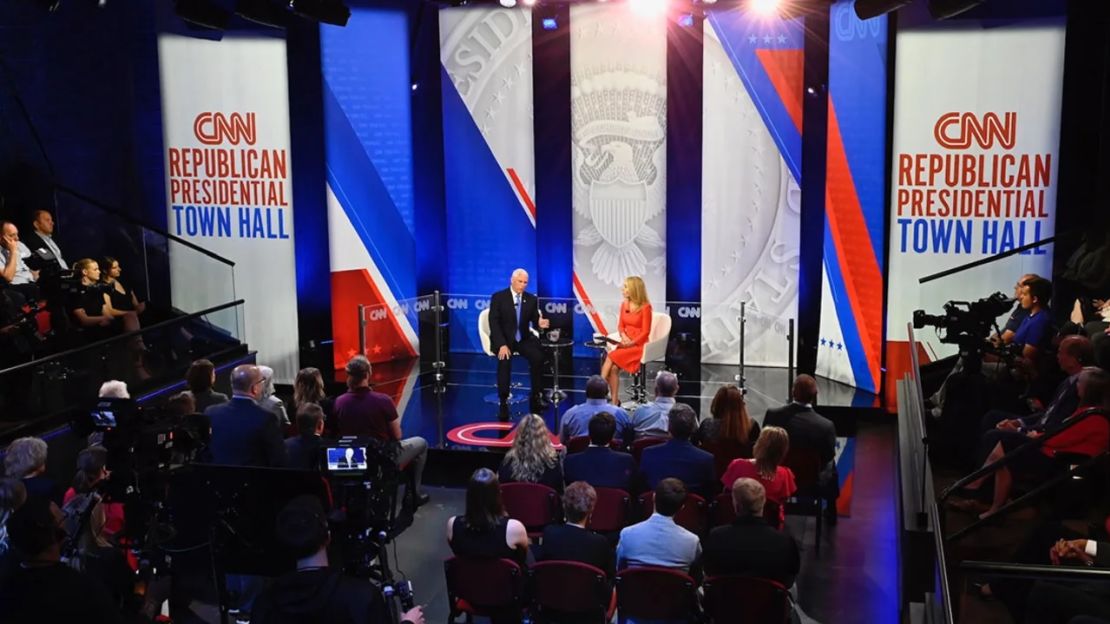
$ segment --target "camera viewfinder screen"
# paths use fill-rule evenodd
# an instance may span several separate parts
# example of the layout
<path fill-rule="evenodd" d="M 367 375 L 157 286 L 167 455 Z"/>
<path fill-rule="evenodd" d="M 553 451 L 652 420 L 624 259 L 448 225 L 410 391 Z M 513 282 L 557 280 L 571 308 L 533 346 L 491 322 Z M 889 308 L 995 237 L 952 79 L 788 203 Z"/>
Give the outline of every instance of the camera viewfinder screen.
<path fill-rule="evenodd" d="M 98 408 L 91 412 L 92 418 L 95 426 L 102 428 L 113 428 L 117 426 L 117 420 L 114 412 L 110 409 Z"/>
<path fill-rule="evenodd" d="M 367 469 L 366 455 L 366 451 L 365 447 L 347 447 L 335 448 L 329 447 L 327 450 L 327 470 L 334 472 L 361 471 Z"/>

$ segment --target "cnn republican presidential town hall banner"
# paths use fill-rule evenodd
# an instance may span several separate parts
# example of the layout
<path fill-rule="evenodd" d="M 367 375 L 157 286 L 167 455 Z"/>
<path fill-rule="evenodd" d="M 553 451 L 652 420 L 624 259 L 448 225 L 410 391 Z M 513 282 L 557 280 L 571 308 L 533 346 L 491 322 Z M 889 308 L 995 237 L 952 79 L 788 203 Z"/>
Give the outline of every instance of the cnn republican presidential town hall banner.
<path fill-rule="evenodd" d="M 194 250 L 173 242 L 169 243 L 173 305 L 190 313 L 243 298 L 246 306 L 209 319 L 224 329 L 245 331 L 240 337 L 258 351 L 258 363 L 273 367 L 277 381 L 291 382 L 296 374 L 298 344 L 294 255 L 286 47 L 283 39 L 225 37 L 220 42 L 161 33 L 159 41 L 163 119 L 166 156 L 168 228 L 171 233 L 236 262 L 233 286 L 228 268 Z"/>
<path fill-rule="evenodd" d="M 988 28 L 973 24 L 956 27 L 901 30 L 898 35 L 890 219 L 890 257 L 888 291 L 888 384 L 899 378 L 908 365 L 907 324 L 916 308 L 938 313 L 947 300 L 972 301 L 1001 290 L 1010 295 L 1011 287 L 1023 273 L 1051 274 L 1051 248 L 1046 246 L 921 285 L 919 278 L 1043 239 L 1054 235 L 1064 34 L 1063 24 L 1054 23 Z M 956 347 L 941 343 L 932 328 L 916 331 L 925 362 L 954 353 Z"/>

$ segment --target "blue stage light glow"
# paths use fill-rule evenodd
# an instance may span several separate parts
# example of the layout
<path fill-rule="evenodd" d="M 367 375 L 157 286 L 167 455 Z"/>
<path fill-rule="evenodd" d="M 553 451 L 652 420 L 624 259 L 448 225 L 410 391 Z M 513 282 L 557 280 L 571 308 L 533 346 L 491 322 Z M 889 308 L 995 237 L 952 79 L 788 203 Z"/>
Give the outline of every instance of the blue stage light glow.
<path fill-rule="evenodd" d="M 552 31 L 558 29 L 558 24 L 556 18 L 553 17 L 549 18 L 542 18 L 542 26 L 544 30 Z"/>
<path fill-rule="evenodd" d="M 692 27 L 694 24 L 694 15 L 689 13 L 679 16 L 678 20 L 678 24 L 683 27 Z"/>

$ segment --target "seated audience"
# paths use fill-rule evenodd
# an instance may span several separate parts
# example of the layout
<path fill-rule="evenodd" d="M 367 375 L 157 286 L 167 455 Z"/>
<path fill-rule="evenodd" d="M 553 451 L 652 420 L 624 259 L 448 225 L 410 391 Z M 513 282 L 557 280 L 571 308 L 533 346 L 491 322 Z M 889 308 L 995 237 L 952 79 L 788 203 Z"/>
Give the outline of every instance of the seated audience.
<path fill-rule="evenodd" d="M 336 399 L 335 408 L 338 436 L 353 436 L 374 438 L 383 442 L 397 442 L 401 449 L 396 461 L 400 468 L 411 471 L 414 489 L 413 503 L 417 505 L 427 504 L 429 496 L 422 491 L 422 475 L 427 459 L 428 443 L 421 437 L 402 438 L 400 419 L 392 399 L 387 395 L 372 390 L 370 385 L 371 365 L 364 355 L 356 355 L 347 362 L 346 369 L 348 391 Z"/>
<path fill-rule="evenodd" d="M 818 390 L 816 381 L 812 376 L 803 374 L 796 378 L 792 388 L 793 401 L 786 406 L 768 410 L 764 419 L 764 426 L 782 427 L 788 435 L 789 445 L 799 449 L 807 449 L 817 453 L 822 464 L 818 485 L 822 496 L 827 502 L 825 509 L 826 519 L 831 524 L 837 523 L 836 501 L 839 496 L 839 478 L 835 462 L 836 430 L 832 421 L 818 414 L 813 407 L 817 400 Z M 769 493 L 769 497 L 781 503 L 773 494 Z"/>
<path fill-rule="evenodd" d="M 1110 446 L 1110 414 L 1110 373 L 1091 367 L 1083 370 L 1079 377 L 1078 386 L 1080 402 L 1074 413 L 1060 425 L 1067 426 L 1071 419 L 1089 408 L 1101 408 L 1104 414 L 1090 416 L 1044 442 L 1036 452 L 1026 452 L 1015 457 L 1011 463 L 967 485 L 964 489 L 973 493 L 978 492 L 987 481 L 993 478 L 994 482 L 992 501 L 989 507 L 974 499 L 952 499 L 949 505 L 960 510 L 972 512 L 981 511 L 979 518 L 985 518 L 998 512 L 1009 500 L 1015 470 L 1019 475 L 1042 479 L 1049 476 L 1059 468 L 1054 459 L 1058 454 L 1063 453 L 1093 457 L 1107 451 Z M 1030 441 L 1042 436 L 1045 432 L 1031 431 L 1023 436 L 1008 436 L 1000 439 L 986 459 L 984 466 L 991 464 Z"/>
<path fill-rule="evenodd" d="M 123 623 L 123 619 L 112 603 L 111 594 L 99 580 L 75 570 L 61 562 L 61 550 L 66 537 L 63 515 L 58 506 L 44 498 L 30 497 L 8 520 L 9 539 L 20 557 L 21 563 L 14 575 L 0 590 L 0 603 L 3 607 L 3 621 L 13 624 L 52 622 L 78 622 Z"/>
<path fill-rule="evenodd" d="M 688 489 L 703 496 L 709 496 L 715 489 L 714 459 L 711 454 L 694 446 L 690 440 L 697 425 L 697 417 L 693 409 L 685 404 L 676 404 L 668 413 L 670 440 L 644 449 L 641 457 L 640 472 L 647 487 L 654 489 L 664 478 L 675 478 L 681 480 Z"/>
<path fill-rule="evenodd" d="M 8 221 L 0 221 L 0 268 L 0 277 L 3 283 L 19 293 L 23 300 L 18 303 L 31 302 L 37 299 L 39 294 L 36 282 L 38 278 L 38 272 L 31 269 L 27 264 L 26 260 L 31 257 L 32 251 L 20 241 L 18 229 L 14 224 Z"/>
<path fill-rule="evenodd" d="M 334 398 L 326 396 L 326 392 L 323 379 L 320 370 L 314 367 L 308 367 L 299 371 L 295 379 L 293 401 L 294 413 L 299 413 L 301 406 L 308 403 L 316 404 L 322 409 L 325 417 L 325 430 L 331 430 L 334 426 Z"/>
<path fill-rule="evenodd" d="M 215 372 L 215 367 L 212 362 L 206 359 L 198 359 L 191 364 L 185 375 L 186 384 L 196 403 L 196 411 L 203 413 L 211 406 L 228 402 L 228 395 L 212 390 L 216 379 Z"/>
<path fill-rule="evenodd" d="M 559 455 L 551 441 L 549 432 L 543 419 L 539 416 L 532 414 L 523 417 L 515 429 L 515 436 L 511 447 L 502 460 L 498 473 L 501 483 L 520 482 L 540 483 L 561 492 L 563 485 L 563 472 Z"/>
<path fill-rule="evenodd" d="M 758 438 L 760 426 L 748 414 L 743 393 L 737 386 L 729 384 L 719 389 L 713 398 L 710 409 L 712 418 L 702 419 L 695 437 L 703 449 L 714 455 L 716 476 L 721 476 L 731 461 L 738 458 L 751 458 L 754 441 Z"/>
<path fill-rule="evenodd" d="M 77 471 L 74 477 L 72 485 L 65 493 L 63 499 L 63 505 L 68 505 L 76 496 L 97 493 L 101 486 L 110 478 L 111 472 L 107 469 L 108 451 L 102 446 L 90 446 L 79 453 L 77 457 Z M 105 518 L 104 527 L 105 534 L 109 536 L 118 534 L 123 529 L 125 516 L 123 503 L 102 500 L 101 504 Z"/>
<path fill-rule="evenodd" d="M 627 412 L 621 407 L 610 404 L 607 399 L 610 385 L 600 375 L 593 375 L 587 380 L 585 389 L 586 401 L 567 410 L 563 415 L 560 426 L 559 435 L 561 441 L 564 445 L 568 444 L 571 438 L 588 435 L 588 426 L 594 415 L 601 413 L 609 414 L 614 418 L 620 433 L 619 438 L 626 443 L 630 441 L 634 435 Z"/>
<path fill-rule="evenodd" d="M 134 291 L 125 287 L 119 280 L 122 271 L 119 261 L 111 257 L 105 257 L 101 269 L 101 282 L 106 288 L 107 301 L 110 315 L 114 317 L 123 317 L 130 313 L 136 317 L 145 311 L 145 303 L 140 301 Z"/>
<path fill-rule="evenodd" d="M 305 403 L 299 409 L 296 418 L 299 435 L 285 441 L 288 468 L 301 470 L 314 471 L 319 470 L 323 445 L 321 436 L 324 429 L 324 416 L 323 411 L 318 405 L 311 403 Z"/>
<path fill-rule="evenodd" d="M 55 226 L 54 218 L 50 212 L 41 208 L 32 212 L 31 230 L 23 236 L 23 242 L 40 259 L 47 256 L 53 258 L 50 262 L 54 270 L 65 270 L 69 268 L 56 241 L 53 237 Z M 40 269 L 48 269 L 44 266 L 39 266 Z"/>
<path fill-rule="evenodd" d="M 679 387 L 677 376 L 666 370 L 659 372 L 656 376 L 654 388 L 655 398 L 653 402 L 639 406 L 631 415 L 632 425 L 636 438 L 655 436 L 666 436 L 669 428 L 669 413 L 676 403 L 676 397 Z"/>
<path fill-rule="evenodd" d="M 326 513 L 320 499 L 310 496 L 299 496 L 290 501 L 278 515 L 275 525 L 275 535 L 278 541 L 296 560 L 296 570 L 279 577 L 256 601 L 251 621 L 257 624 L 288 624 L 293 622 L 352 623 L 392 622 L 392 613 L 380 590 L 373 583 L 343 575 L 341 570 L 330 566 L 327 550 L 331 540 Z M 424 624 L 424 617 L 420 606 L 400 614 L 401 624 Z"/>
<path fill-rule="evenodd" d="M 54 480 L 46 476 L 47 444 L 42 439 L 34 437 L 23 437 L 15 440 L 7 447 L 4 459 L 5 476 L 22 480 L 28 498 L 42 497 L 58 505 L 62 502 L 63 490 Z"/>
<path fill-rule="evenodd" d="M 797 491 L 793 472 L 788 468 L 781 465 L 789 450 L 790 438 L 783 428 L 771 426 L 765 426 L 755 444 L 753 459 L 737 459 L 732 462 L 721 479 L 723 485 L 729 492 L 737 479 L 745 478 L 755 479 L 764 486 L 766 498 L 782 505 Z"/>
<path fill-rule="evenodd" d="M 167 400 L 165 408 L 167 412 L 170 416 L 179 418 L 188 415 L 197 413 L 196 401 L 191 393 L 187 391 L 183 391 L 170 396 Z"/>
<path fill-rule="evenodd" d="M 2 589 L 18 568 L 19 562 L 10 541 L 7 527 L 8 521 L 12 514 L 22 506 L 27 497 L 26 489 L 19 479 L 5 477 L 0 479 L 0 589 Z"/>
<path fill-rule="evenodd" d="M 608 446 L 615 433 L 616 419 L 609 413 L 598 413 L 592 417 L 589 423 L 590 446 L 582 452 L 568 455 L 564 460 L 564 474 L 566 482 L 584 481 L 592 486 L 614 488 L 630 491 L 636 472 L 636 462 L 630 454 L 613 450 Z"/>
<path fill-rule="evenodd" d="M 113 319 L 107 312 L 106 296 L 100 283 L 100 269 L 98 264 L 95 260 L 84 258 L 75 263 L 73 269 L 80 278 L 80 289 L 68 306 L 72 317 L 79 327 L 89 329 L 105 329 L 111 326 Z M 101 332 L 97 336 L 106 335 Z"/>
<path fill-rule="evenodd" d="M 99 495 L 93 492 L 74 495 L 61 510 L 65 518 L 64 524 L 68 539 L 66 544 L 70 547 L 65 554 L 71 567 L 99 580 L 111 594 L 113 604 L 120 612 L 135 612 L 137 608 L 134 592 L 136 577 L 122 552 L 112 547 L 107 538 L 106 527 L 106 511 Z"/>
<path fill-rule="evenodd" d="M 124 400 L 131 399 L 127 383 L 119 380 L 110 380 L 102 383 L 98 391 L 98 398 L 119 399 Z"/>
<path fill-rule="evenodd" d="M 672 478 L 661 479 L 655 489 L 654 512 L 648 519 L 625 528 L 621 531 L 616 554 L 618 570 L 635 566 L 659 566 L 690 572 L 701 555 L 701 545 L 697 536 L 675 523 L 673 517 L 682 509 L 688 491 L 680 480 Z"/>
<path fill-rule="evenodd" d="M 1012 297 L 1016 302 L 1000 334 L 992 334 L 989 338 L 990 342 L 997 347 L 1012 343 L 1014 335 L 1021 324 L 1029 315 L 1029 310 L 1021 305 L 1020 301 L 1024 287 L 1034 279 L 1042 279 L 1039 275 L 1030 273 L 1022 276 L 1014 285 Z"/>
<path fill-rule="evenodd" d="M 502 502 L 499 480 L 494 472 L 485 467 L 475 471 L 469 481 L 466 494 L 466 503 L 464 515 L 450 517 L 447 523 L 447 541 L 453 553 L 461 557 L 506 558 L 513 560 L 523 566 L 526 562 L 529 545 L 529 540 L 526 529 L 519 521 L 508 518 Z"/>
<path fill-rule="evenodd" d="M 213 463 L 242 466 L 281 467 L 285 462 L 284 445 L 274 414 L 257 405 L 256 401 L 260 396 L 261 374 L 256 366 L 245 364 L 236 367 L 232 372 L 231 381 L 233 396 L 229 402 L 209 407 L 205 413 L 211 420 L 212 433 L 209 446 Z"/>
<path fill-rule="evenodd" d="M 284 429 L 290 422 L 283 401 L 275 395 L 273 380 L 274 371 L 271 367 L 265 366 L 257 366 L 262 377 L 260 388 L 260 396 L 258 400 L 259 406 L 273 413 L 277 421 L 278 427 Z"/>
<path fill-rule="evenodd" d="M 567 486 L 562 498 L 566 524 L 551 524 L 544 528 L 542 546 L 537 548 L 537 561 L 575 561 L 591 565 L 605 572 L 610 579 L 615 573 L 613 552 L 608 540 L 604 537 L 586 528 L 597 500 L 597 493 L 591 485 L 583 481 L 575 481 Z"/>
<path fill-rule="evenodd" d="M 705 572 L 707 576 L 738 575 L 774 580 L 788 588 L 793 585 L 800 568 L 800 557 L 797 544 L 790 535 L 772 528 L 763 518 L 763 510 L 766 500 L 765 488 L 760 482 L 747 478 L 736 479 L 731 489 L 732 501 L 737 517 L 732 524 L 714 528 L 703 543 Z"/>

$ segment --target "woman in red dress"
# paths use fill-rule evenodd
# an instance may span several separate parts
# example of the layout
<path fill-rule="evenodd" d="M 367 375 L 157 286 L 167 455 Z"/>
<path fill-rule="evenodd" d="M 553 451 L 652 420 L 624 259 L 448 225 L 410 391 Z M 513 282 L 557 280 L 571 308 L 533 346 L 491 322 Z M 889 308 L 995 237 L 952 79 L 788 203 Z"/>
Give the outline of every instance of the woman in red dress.
<path fill-rule="evenodd" d="M 764 485 L 767 499 L 780 503 L 780 527 L 784 519 L 783 506 L 786 500 L 795 494 L 797 490 L 794 474 L 790 468 L 781 465 L 789 451 L 789 436 L 785 429 L 771 426 L 762 429 L 755 444 L 752 459 L 734 459 L 721 479 L 724 491 L 729 492 L 738 478 L 749 478 L 757 480 Z"/>
<path fill-rule="evenodd" d="M 622 290 L 623 301 L 620 308 L 618 327 L 620 342 L 607 356 L 601 368 L 601 376 L 606 379 L 610 387 L 610 397 L 613 404 L 619 406 L 619 369 L 634 375 L 639 370 L 644 347 L 649 337 L 653 315 L 652 307 L 648 301 L 644 281 L 638 275 L 626 278 Z"/>

